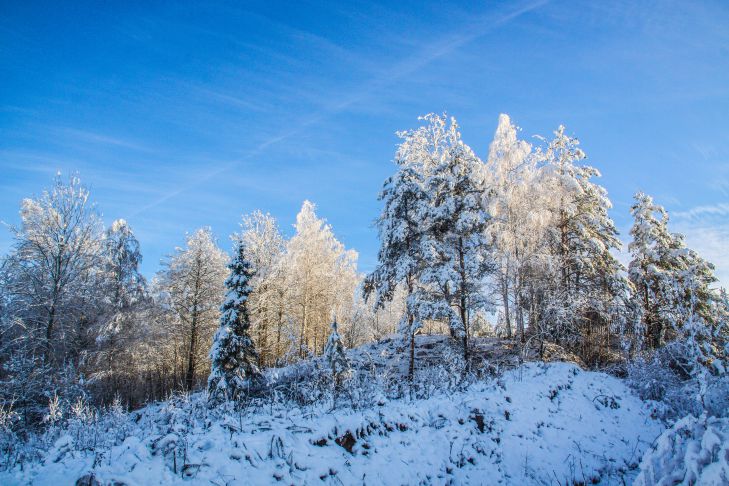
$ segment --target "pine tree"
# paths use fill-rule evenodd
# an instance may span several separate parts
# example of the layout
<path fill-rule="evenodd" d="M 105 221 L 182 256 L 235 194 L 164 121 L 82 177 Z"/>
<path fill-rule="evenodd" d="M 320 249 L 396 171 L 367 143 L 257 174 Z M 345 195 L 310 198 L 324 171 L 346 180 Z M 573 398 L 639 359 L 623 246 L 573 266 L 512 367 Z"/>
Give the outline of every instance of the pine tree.
<path fill-rule="evenodd" d="M 668 215 L 662 207 L 654 204 L 651 197 L 639 192 L 635 197 L 635 204 L 630 208 L 634 221 L 630 233 L 632 239 L 629 248 L 632 259 L 629 266 L 629 277 L 635 289 L 635 297 L 640 301 L 641 315 L 641 328 L 637 330 L 638 338 L 645 338 L 644 346 L 650 349 L 656 349 L 665 344 L 667 330 L 676 328 L 679 322 L 680 294 L 676 286 L 676 276 L 681 270 L 679 261 L 674 254 L 678 242 L 668 229 Z"/>
<path fill-rule="evenodd" d="M 328 363 L 332 373 L 334 400 L 334 405 L 336 408 L 337 398 L 342 388 L 342 376 L 349 370 L 350 365 L 343 346 L 337 327 L 336 317 L 331 324 L 332 330 L 325 347 L 324 352 L 324 358 Z"/>
<path fill-rule="evenodd" d="M 445 320 L 448 324 L 452 337 L 462 340 L 464 358 L 468 364 L 468 343 L 471 315 L 486 305 L 483 278 L 493 267 L 491 252 L 484 235 L 488 219 L 487 211 L 482 207 L 483 165 L 470 148 L 462 142 L 457 123 L 453 117 L 449 120 L 444 116 L 429 115 L 425 118 L 429 123 L 429 132 L 435 134 L 433 152 L 435 161 L 427 177 L 426 185 L 430 200 L 426 215 L 423 243 L 426 250 L 426 267 L 421 278 L 430 295 L 429 304 L 422 309 L 428 318 Z"/>
<path fill-rule="evenodd" d="M 585 340 L 593 331 L 593 327 L 598 326 L 607 331 L 606 347 L 610 345 L 609 335 L 611 322 L 617 319 L 618 300 L 626 297 L 627 283 L 622 276 L 623 268 L 611 252 L 620 248 L 617 230 L 608 212 L 612 206 L 605 189 L 591 180 L 601 175 L 594 167 L 577 164 L 587 156 L 579 147 L 579 140 L 566 135 L 564 126 L 560 126 L 544 154 L 545 164 L 542 170 L 547 190 L 553 195 L 548 201 L 548 210 L 552 218 L 546 236 L 548 255 L 545 275 L 552 275 L 539 290 L 543 296 L 539 310 L 540 330 L 557 339 L 579 340 L 589 346 L 593 344 Z"/>
<path fill-rule="evenodd" d="M 415 336 L 421 327 L 420 308 L 424 301 L 420 283 L 420 277 L 425 265 L 422 242 L 423 230 L 429 200 L 425 186 L 426 167 L 432 164 L 430 149 L 433 138 L 424 126 L 417 130 L 397 133 L 402 141 L 396 153 L 395 162 L 398 167 L 397 172 L 386 180 L 379 198 L 383 203 L 383 208 L 377 221 L 380 243 L 377 268 L 366 277 L 364 287 L 365 298 L 374 297 L 374 307 L 379 310 L 392 300 L 399 286 L 405 291 L 405 312 L 398 326 L 400 334 L 409 342 L 409 381 L 414 378 Z"/>
<path fill-rule="evenodd" d="M 721 294 L 710 287 L 716 280 L 713 266 L 685 245 L 683 235 L 670 232 L 668 228 L 669 217 L 663 207 L 655 204 L 650 196 L 638 192 L 631 210 L 634 220 L 630 233 L 633 239 L 629 246 L 632 259 L 629 266 L 629 276 L 635 290 L 634 298 L 639 304 L 641 320 L 635 335 L 642 343 L 639 348 L 654 350 L 671 343 L 681 350 L 675 354 L 677 360 L 685 363 L 692 375 L 707 367 L 722 371 L 726 365 L 721 362 L 727 358 L 726 336 L 722 329 L 724 316 Z M 705 366 L 697 368 L 697 363 Z"/>
<path fill-rule="evenodd" d="M 227 293 L 221 309 L 220 326 L 215 335 L 210 355 L 212 367 L 208 382 L 209 397 L 213 400 L 227 399 L 232 400 L 240 399 L 261 376 L 256 364 L 258 357 L 249 333 L 250 327 L 248 300 L 252 290 L 249 283 L 253 275 L 250 264 L 246 258 L 244 244 L 237 240 L 235 248 L 235 256 L 228 266 L 230 274 L 225 283 Z"/>

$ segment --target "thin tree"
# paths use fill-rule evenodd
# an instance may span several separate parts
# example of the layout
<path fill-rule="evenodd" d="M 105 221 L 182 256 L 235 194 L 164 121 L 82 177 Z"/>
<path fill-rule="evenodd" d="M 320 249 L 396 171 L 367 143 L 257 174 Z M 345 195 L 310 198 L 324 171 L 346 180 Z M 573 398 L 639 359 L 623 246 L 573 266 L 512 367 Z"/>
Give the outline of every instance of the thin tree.
<path fill-rule="evenodd" d="M 169 307 L 173 313 L 171 323 L 174 328 L 174 336 L 180 340 L 179 355 L 182 360 L 184 389 L 191 390 L 202 365 L 208 363 L 200 363 L 205 357 L 204 349 L 209 349 L 215 324 L 219 318 L 219 309 L 224 293 L 227 255 L 216 246 L 210 230 L 206 228 L 197 231 L 187 239 L 186 249 L 178 248 L 177 253 L 165 263 L 167 267 L 161 276 L 161 283 L 167 297 Z"/>

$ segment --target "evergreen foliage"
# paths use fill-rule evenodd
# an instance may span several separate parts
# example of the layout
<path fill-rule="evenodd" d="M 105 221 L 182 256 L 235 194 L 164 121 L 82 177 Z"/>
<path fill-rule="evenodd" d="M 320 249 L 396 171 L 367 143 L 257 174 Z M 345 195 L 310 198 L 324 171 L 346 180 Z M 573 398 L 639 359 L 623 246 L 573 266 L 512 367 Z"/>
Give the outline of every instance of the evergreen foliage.
<path fill-rule="evenodd" d="M 252 290 L 249 283 L 253 275 L 250 264 L 246 258 L 244 244 L 238 240 L 235 247 L 235 256 L 228 266 L 230 274 L 225 283 L 227 293 L 221 309 L 220 326 L 215 335 L 210 355 L 212 368 L 208 383 L 209 398 L 214 401 L 222 399 L 237 400 L 243 397 L 249 389 L 260 377 L 257 362 L 258 357 L 250 336 L 250 324 L 248 300 Z"/>

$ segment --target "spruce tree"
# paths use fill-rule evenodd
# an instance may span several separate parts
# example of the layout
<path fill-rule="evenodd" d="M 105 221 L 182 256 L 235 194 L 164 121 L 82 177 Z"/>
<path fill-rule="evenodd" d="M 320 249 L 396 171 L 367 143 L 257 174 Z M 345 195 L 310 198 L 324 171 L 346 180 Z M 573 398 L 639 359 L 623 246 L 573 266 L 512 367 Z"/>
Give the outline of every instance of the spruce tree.
<path fill-rule="evenodd" d="M 332 331 L 329 337 L 324 350 L 324 357 L 328 364 L 332 372 L 334 405 L 336 408 L 337 399 L 342 386 L 342 377 L 345 372 L 349 370 L 350 366 L 339 334 L 338 333 L 336 317 L 331 324 Z"/>
<path fill-rule="evenodd" d="M 228 266 L 231 272 L 225 283 L 227 294 L 221 308 L 220 327 L 216 333 L 210 354 L 212 365 L 208 386 L 210 399 L 215 401 L 223 399 L 232 400 L 240 399 L 261 377 L 260 373 L 256 364 L 258 357 L 249 333 L 250 327 L 248 300 L 252 290 L 249 283 L 253 274 L 250 263 L 246 260 L 244 243 L 237 241 L 235 247 L 235 256 Z"/>
<path fill-rule="evenodd" d="M 338 377 L 348 370 L 350 366 L 338 331 L 338 325 L 335 318 L 331 326 L 332 330 L 325 347 L 324 352 L 324 357 L 331 369 L 333 376 Z"/>

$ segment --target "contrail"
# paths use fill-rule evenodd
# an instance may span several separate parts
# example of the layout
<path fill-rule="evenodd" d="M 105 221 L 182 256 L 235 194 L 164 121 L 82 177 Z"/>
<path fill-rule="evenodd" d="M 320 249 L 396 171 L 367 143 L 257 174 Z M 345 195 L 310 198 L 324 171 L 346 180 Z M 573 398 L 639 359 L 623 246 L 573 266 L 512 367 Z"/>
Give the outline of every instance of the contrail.
<path fill-rule="evenodd" d="M 136 211 L 132 216 L 145 212 L 177 196 L 194 188 L 216 176 L 239 165 L 243 162 L 261 153 L 269 147 L 279 143 L 295 135 L 305 129 L 318 122 L 342 111 L 365 98 L 372 93 L 390 84 L 425 67 L 438 59 L 471 42 L 485 35 L 494 29 L 524 14 L 539 8 L 548 3 L 548 0 L 539 0 L 524 5 L 509 12 L 500 14 L 489 14 L 441 42 L 432 44 L 421 50 L 419 54 L 395 65 L 384 75 L 369 81 L 353 94 L 343 99 L 330 108 L 325 108 L 315 113 L 301 122 L 293 128 L 283 132 L 260 144 L 240 159 L 226 164 L 163 196 L 155 200 Z"/>

